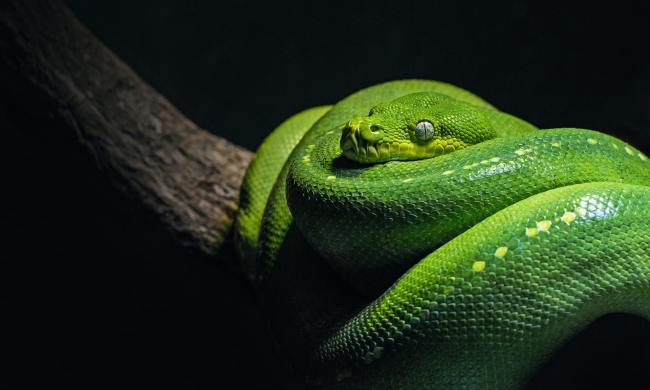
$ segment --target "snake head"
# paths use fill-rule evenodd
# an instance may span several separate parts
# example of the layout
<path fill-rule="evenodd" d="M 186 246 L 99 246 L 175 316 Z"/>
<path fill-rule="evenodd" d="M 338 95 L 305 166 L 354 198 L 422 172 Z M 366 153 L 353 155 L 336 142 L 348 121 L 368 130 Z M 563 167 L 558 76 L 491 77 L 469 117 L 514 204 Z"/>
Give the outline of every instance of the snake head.
<path fill-rule="evenodd" d="M 456 100 L 446 95 L 430 92 L 421 92 L 406 95 L 389 102 L 380 104 L 372 108 L 367 116 L 355 118 L 346 123 L 343 127 L 340 145 L 345 157 L 360 163 L 376 163 L 397 160 L 414 160 L 434 157 L 449 153 L 496 137 L 496 133 L 482 111 L 470 104 Z"/>

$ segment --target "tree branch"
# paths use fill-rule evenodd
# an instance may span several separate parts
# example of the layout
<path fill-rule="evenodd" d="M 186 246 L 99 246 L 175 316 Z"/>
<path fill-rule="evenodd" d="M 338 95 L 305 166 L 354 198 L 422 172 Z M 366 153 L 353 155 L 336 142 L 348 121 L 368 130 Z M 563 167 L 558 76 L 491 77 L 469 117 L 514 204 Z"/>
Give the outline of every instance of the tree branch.
<path fill-rule="evenodd" d="M 76 131 L 81 142 L 93 153 L 101 168 L 107 171 L 120 186 L 140 199 L 182 243 L 210 254 L 215 253 L 227 237 L 237 206 L 240 184 L 252 155 L 249 151 L 208 133 L 186 118 L 168 101 L 143 81 L 105 46 L 59 1 L 32 1 L 10 0 L 0 4 L 0 51 L 4 65 L 41 96 L 57 118 Z M 34 105 L 40 99 L 30 98 L 28 105 Z M 31 110 L 42 110 L 43 106 L 38 105 Z"/>

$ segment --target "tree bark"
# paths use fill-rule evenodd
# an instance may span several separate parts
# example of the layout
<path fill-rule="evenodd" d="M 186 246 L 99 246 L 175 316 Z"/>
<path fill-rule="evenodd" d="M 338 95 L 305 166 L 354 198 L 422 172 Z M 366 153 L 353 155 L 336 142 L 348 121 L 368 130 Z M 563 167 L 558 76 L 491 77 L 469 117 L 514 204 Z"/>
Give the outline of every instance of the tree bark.
<path fill-rule="evenodd" d="M 204 131 L 178 111 L 173 105 L 142 80 L 84 26 L 73 15 L 61 2 L 56 0 L 40 1 L 9 0 L 0 4 L 0 41 L 1 63 L 36 95 L 27 104 L 35 112 L 46 107 L 60 120 L 77 133 L 80 140 L 94 155 L 99 165 L 125 190 L 137 196 L 183 244 L 213 255 L 227 237 L 237 206 L 241 181 L 252 156 L 251 152 Z"/>

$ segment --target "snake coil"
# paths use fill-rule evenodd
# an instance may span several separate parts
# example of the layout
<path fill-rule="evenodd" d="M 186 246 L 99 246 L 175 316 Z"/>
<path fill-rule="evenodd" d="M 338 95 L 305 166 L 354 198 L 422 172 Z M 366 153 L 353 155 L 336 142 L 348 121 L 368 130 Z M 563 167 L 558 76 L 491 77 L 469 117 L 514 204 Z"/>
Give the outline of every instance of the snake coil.
<path fill-rule="evenodd" d="M 336 388 L 387 388 L 504 389 L 520 387 L 540 363 L 575 333 L 603 314 L 624 311 L 650 318 L 650 161 L 643 153 L 620 140 L 596 131 L 566 128 L 539 130 L 525 121 L 499 111 L 475 95 L 452 85 L 433 81 L 409 80 L 384 83 L 359 91 L 335 105 L 307 110 L 287 120 L 264 141 L 246 176 L 236 226 L 236 236 L 242 258 L 253 279 L 262 281 L 279 337 L 313 382 L 333 384 Z M 436 115 L 461 133 L 486 124 L 496 135 L 472 144 L 438 139 L 440 124 L 433 120 L 424 123 L 414 112 L 426 94 L 444 95 Z M 393 147 L 378 141 L 376 129 L 389 124 L 378 120 L 369 131 L 356 124 L 391 102 L 400 102 L 383 121 L 414 123 L 412 133 L 419 144 Z M 367 164 L 374 159 L 394 160 L 399 153 L 409 156 L 424 151 L 436 154 L 433 158 Z M 459 112 L 469 112 L 479 121 L 463 127 Z M 349 161 L 354 152 L 362 163 Z"/>

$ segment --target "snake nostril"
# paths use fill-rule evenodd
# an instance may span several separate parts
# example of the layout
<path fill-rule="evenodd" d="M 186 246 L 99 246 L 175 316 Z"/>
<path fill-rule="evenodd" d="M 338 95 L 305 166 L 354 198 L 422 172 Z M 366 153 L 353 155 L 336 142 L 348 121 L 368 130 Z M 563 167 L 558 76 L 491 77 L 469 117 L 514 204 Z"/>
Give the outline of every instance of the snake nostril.
<path fill-rule="evenodd" d="M 369 124 L 371 125 L 366 125 L 362 127 L 360 133 L 363 138 L 367 141 L 373 143 L 377 142 L 383 138 L 383 132 L 381 126 L 374 124 Z"/>

